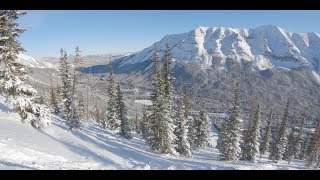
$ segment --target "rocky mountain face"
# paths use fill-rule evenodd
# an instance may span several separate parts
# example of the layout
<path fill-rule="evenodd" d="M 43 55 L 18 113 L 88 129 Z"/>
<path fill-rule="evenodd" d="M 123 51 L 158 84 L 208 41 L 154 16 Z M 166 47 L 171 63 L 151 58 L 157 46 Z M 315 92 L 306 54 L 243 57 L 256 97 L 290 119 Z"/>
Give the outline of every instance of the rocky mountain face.
<path fill-rule="evenodd" d="M 311 117 L 320 116 L 320 33 L 292 33 L 276 26 L 268 25 L 250 29 L 227 28 L 221 27 L 200 27 L 187 33 L 168 35 L 164 37 L 159 41 L 141 51 L 115 59 L 113 65 L 122 82 L 129 85 L 148 89 L 150 85 L 153 53 L 156 46 L 162 59 L 166 44 L 169 44 L 174 62 L 172 66 L 175 79 L 174 84 L 176 88 L 181 84 L 188 86 L 190 93 L 193 97 L 193 102 L 196 108 L 199 99 L 205 100 L 209 111 L 225 111 L 229 109 L 233 96 L 233 88 L 236 81 L 240 81 L 242 92 L 243 113 L 249 112 L 251 95 L 256 94 L 267 114 L 272 107 L 281 116 L 287 98 L 291 99 L 293 118 L 298 119 L 301 112 L 306 110 Z M 99 65 L 82 69 L 83 73 L 101 74 L 107 71 L 106 65 Z"/>

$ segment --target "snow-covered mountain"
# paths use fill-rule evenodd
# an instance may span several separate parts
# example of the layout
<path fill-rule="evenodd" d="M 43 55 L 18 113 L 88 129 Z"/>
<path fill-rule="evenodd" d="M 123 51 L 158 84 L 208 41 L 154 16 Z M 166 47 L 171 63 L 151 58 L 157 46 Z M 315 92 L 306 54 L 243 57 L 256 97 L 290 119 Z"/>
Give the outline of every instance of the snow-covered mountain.
<path fill-rule="evenodd" d="M 33 57 L 29 56 L 25 54 L 18 54 L 18 57 L 17 62 L 18 62 L 28 67 L 33 68 L 38 68 L 42 69 L 44 68 L 57 69 L 57 66 L 49 62 L 44 61 L 40 59 L 37 59 Z"/>
<path fill-rule="evenodd" d="M 213 111 L 222 112 L 226 111 L 232 101 L 234 85 L 236 81 L 241 81 L 241 85 L 244 95 L 243 99 L 246 100 L 252 91 L 256 91 L 262 104 L 268 108 L 271 107 L 278 110 L 279 115 L 288 97 L 292 98 L 294 104 L 292 112 L 296 117 L 307 108 L 309 108 L 309 113 L 315 116 L 320 115 L 318 110 L 320 106 L 320 50 L 320 33 L 295 33 L 289 32 L 279 27 L 270 25 L 266 25 L 251 29 L 228 28 L 222 27 L 200 27 L 186 33 L 167 35 L 157 42 L 150 46 L 138 52 L 114 59 L 113 66 L 115 74 L 119 74 L 122 83 L 126 83 L 139 88 L 150 88 L 154 49 L 157 48 L 162 61 L 165 54 L 166 43 L 171 49 L 171 54 L 174 62 L 172 65 L 172 74 L 176 80 L 173 83 L 176 88 L 180 86 L 179 82 L 187 84 L 195 102 L 200 99 L 206 99 Z M 105 64 L 85 68 L 81 71 L 87 73 L 103 75 L 108 69 Z M 249 111 L 249 102 L 244 102 L 242 107 L 245 111 Z M 196 108 L 197 103 L 193 104 Z"/>
<path fill-rule="evenodd" d="M 187 33 L 168 35 L 164 37 L 159 41 L 139 52 L 117 59 L 121 66 L 132 65 L 138 63 L 142 63 L 152 59 L 153 53 L 156 46 L 163 57 L 166 44 L 168 43 L 171 49 L 172 56 L 174 60 L 183 60 L 189 62 L 193 62 L 201 64 L 203 68 L 207 68 L 213 65 L 217 65 L 224 70 L 226 63 L 226 59 L 231 58 L 239 62 L 252 62 L 254 70 L 262 70 L 275 68 L 287 69 L 285 70 L 303 67 L 308 67 L 313 71 L 316 78 L 320 81 L 320 33 L 295 33 L 289 32 L 279 27 L 270 25 L 266 25 L 251 29 L 228 28 L 222 27 L 200 27 Z"/>

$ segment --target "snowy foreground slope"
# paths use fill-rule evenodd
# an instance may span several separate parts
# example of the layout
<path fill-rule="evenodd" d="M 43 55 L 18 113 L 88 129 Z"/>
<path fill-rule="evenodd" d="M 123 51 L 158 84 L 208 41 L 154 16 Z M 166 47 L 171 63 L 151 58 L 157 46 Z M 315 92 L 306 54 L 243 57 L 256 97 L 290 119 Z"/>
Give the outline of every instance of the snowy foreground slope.
<path fill-rule="evenodd" d="M 217 130 L 212 126 L 212 137 L 211 141 L 213 146 L 194 152 L 193 157 L 189 158 L 160 155 L 149 151 L 148 147 L 145 143 L 139 136 L 135 135 L 132 140 L 128 140 L 121 138 L 109 131 L 103 130 L 96 124 L 92 123 L 88 123 L 80 130 L 73 132 L 68 131 L 62 120 L 58 117 L 54 117 L 53 124 L 43 132 L 39 132 L 26 123 L 21 123 L 17 113 L 7 112 L 11 110 L 3 102 L 3 98 L 0 98 L 0 169 L 141 169 L 205 169 L 214 170 L 237 169 L 304 169 L 302 162 L 296 161 L 289 165 L 285 162 L 276 165 L 267 162 L 267 158 L 263 158 L 256 163 L 244 162 L 234 163 L 236 164 L 222 162 L 217 159 L 218 151 L 215 147 L 217 136 Z"/>

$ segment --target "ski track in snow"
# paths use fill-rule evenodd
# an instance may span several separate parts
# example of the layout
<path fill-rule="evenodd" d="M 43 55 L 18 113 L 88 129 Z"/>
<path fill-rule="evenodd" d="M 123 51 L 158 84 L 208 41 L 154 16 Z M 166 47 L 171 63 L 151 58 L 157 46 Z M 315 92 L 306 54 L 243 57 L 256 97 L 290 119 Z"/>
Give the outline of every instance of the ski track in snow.
<path fill-rule="evenodd" d="M 53 116 L 53 124 L 48 128 L 42 132 L 36 130 L 27 123 L 21 123 L 18 114 L 7 112 L 10 108 L 5 105 L 2 98 L 0 98 L 0 169 L 137 169 L 141 170 L 158 169 L 190 169 L 205 169 L 214 170 L 237 169 L 303 169 L 303 162 L 295 160 L 289 165 L 285 162 L 277 164 L 269 163 L 267 157 L 264 157 L 256 163 L 246 162 L 241 161 L 236 163 L 218 161 L 218 151 L 215 147 L 217 138 L 217 130 L 212 126 L 211 138 L 210 143 L 212 147 L 208 147 L 200 150 L 194 151 L 192 157 L 177 157 L 166 155 L 161 155 L 150 151 L 147 144 L 135 133 L 133 139 L 129 140 L 120 137 L 114 132 L 102 129 L 96 123 L 84 123 L 82 129 L 70 132 L 59 117 Z"/>

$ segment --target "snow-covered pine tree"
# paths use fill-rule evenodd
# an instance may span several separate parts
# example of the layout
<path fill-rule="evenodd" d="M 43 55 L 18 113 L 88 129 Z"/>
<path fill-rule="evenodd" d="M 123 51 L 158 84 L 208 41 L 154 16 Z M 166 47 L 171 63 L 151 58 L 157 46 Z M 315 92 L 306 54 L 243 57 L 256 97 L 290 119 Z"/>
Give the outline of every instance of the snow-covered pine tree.
<path fill-rule="evenodd" d="M 124 103 L 123 96 L 121 90 L 120 85 L 118 82 L 117 89 L 117 102 L 116 100 L 117 106 L 117 117 L 119 118 L 120 122 L 120 129 L 119 134 L 123 137 L 127 139 L 132 139 L 132 136 L 130 131 L 128 118 L 126 117 L 127 115 L 127 110 Z"/>
<path fill-rule="evenodd" d="M 310 143 L 310 152 L 308 153 L 305 161 L 306 167 L 310 168 L 314 168 L 315 169 L 319 168 L 320 163 L 320 123 L 318 122 L 316 129 L 316 130 L 312 136 Z"/>
<path fill-rule="evenodd" d="M 70 90 L 71 98 L 71 112 L 70 117 L 67 122 L 68 125 L 70 130 L 72 130 L 74 128 L 80 128 L 80 118 L 78 108 L 76 105 L 77 96 L 76 95 L 76 84 L 77 80 L 76 74 L 74 69 L 73 78 L 73 82 Z"/>
<path fill-rule="evenodd" d="M 293 157 L 298 158 L 299 158 L 299 155 L 301 151 L 302 139 L 303 132 L 304 128 L 305 121 L 307 117 L 306 113 L 303 113 L 301 119 L 299 126 L 298 133 L 297 137 L 295 139 L 295 143 L 293 149 Z M 289 162 L 290 164 L 290 161 Z"/>
<path fill-rule="evenodd" d="M 167 115 L 169 114 L 167 110 L 164 106 L 168 104 L 167 102 L 167 98 L 164 94 L 164 78 L 162 77 L 160 64 L 159 63 L 159 54 L 156 48 L 154 53 L 153 76 L 153 88 L 154 86 L 152 97 L 152 112 L 150 116 L 151 122 L 151 134 L 149 142 L 152 149 L 159 152 L 163 154 L 176 154 L 174 141 L 175 137 L 173 133 L 173 127 L 172 119 Z"/>
<path fill-rule="evenodd" d="M 241 152 L 241 160 L 247 160 L 251 158 L 249 156 L 250 152 L 250 145 L 251 147 L 250 140 L 252 139 L 250 139 L 252 132 L 252 126 L 254 119 L 253 117 L 257 106 L 257 98 L 255 94 L 255 91 L 253 91 L 251 97 L 250 102 L 251 108 L 248 120 L 244 119 L 243 123 L 242 134 L 242 140 L 240 144 Z"/>
<path fill-rule="evenodd" d="M 223 121 L 220 128 L 217 142 L 217 146 L 216 147 L 219 151 L 219 159 L 222 160 L 226 160 L 226 156 L 225 158 L 226 153 L 225 153 L 227 149 L 227 139 L 228 141 L 230 137 L 227 136 L 229 135 L 227 130 L 228 130 L 229 121 L 228 118 L 225 117 L 223 120 Z"/>
<path fill-rule="evenodd" d="M 196 149 L 195 145 L 196 137 L 195 121 L 196 121 L 194 117 L 192 116 L 188 116 L 187 119 L 188 133 L 187 135 L 189 144 L 190 144 L 191 149 Z"/>
<path fill-rule="evenodd" d="M 62 49 L 60 49 L 60 59 L 59 64 L 60 62 L 59 71 L 59 75 L 61 79 L 61 83 L 62 83 L 60 90 L 61 101 L 63 102 L 63 107 L 62 112 L 61 114 L 64 119 L 67 119 L 69 115 L 70 117 L 71 107 L 71 93 L 70 88 L 71 90 L 70 74 L 69 69 L 69 65 L 67 61 L 67 56 L 66 52 Z"/>
<path fill-rule="evenodd" d="M 67 61 L 67 54 L 62 48 L 60 51 L 61 56 L 60 59 L 60 66 L 59 68 L 62 85 L 61 88 L 61 99 L 63 103 L 63 108 L 62 117 L 66 120 L 66 124 L 69 128 L 70 131 L 74 128 L 78 128 L 80 127 L 80 123 L 77 111 L 75 105 L 75 88 L 74 84 L 75 82 L 75 78 L 74 74 L 72 78 L 71 79 L 70 69 L 69 65 Z M 72 79 L 73 83 L 70 83 Z"/>
<path fill-rule="evenodd" d="M 190 114 L 190 110 L 191 106 L 190 102 L 190 98 L 186 87 L 184 89 L 183 97 L 183 101 L 185 105 L 184 107 L 186 108 L 184 110 L 185 114 L 186 119 Z"/>
<path fill-rule="evenodd" d="M 270 143 L 271 139 L 271 121 L 273 117 L 272 110 L 273 109 L 271 109 L 266 125 L 262 139 L 259 149 L 260 153 L 260 160 L 263 154 L 264 156 L 269 150 Z"/>
<path fill-rule="evenodd" d="M 183 92 L 182 88 L 180 88 L 179 100 L 178 107 L 178 111 L 176 115 L 176 127 L 174 131 L 175 134 L 177 138 L 176 141 L 177 146 L 176 147 L 177 152 L 181 155 L 186 156 L 191 156 L 190 146 L 187 135 L 188 135 L 188 131 L 187 120 L 185 109 L 185 104 Z"/>
<path fill-rule="evenodd" d="M 147 142 L 149 142 L 150 137 L 150 133 L 151 129 L 150 131 L 151 124 L 149 122 L 148 116 L 145 104 L 142 109 L 142 117 L 140 125 L 141 132 L 143 139 Z"/>
<path fill-rule="evenodd" d="M 277 163 L 279 161 L 283 158 L 283 155 L 286 147 L 287 141 L 287 133 L 288 123 L 289 113 L 290 103 L 289 98 L 288 98 L 286 106 L 282 120 L 278 131 L 276 137 L 274 146 L 273 153 L 270 153 L 270 158 L 272 161 Z"/>
<path fill-rule="evenodd" d="M 240 146 L 241 134 L 241 129 L 240 131 L 241 123 L 239 118 L 240 112 L 240 87 L 238 81 L 236 84 L 235 91 L 235 95 L 233 103 L 233 108 L 228 125 L 227 130 L 226 146 L 226 150 L 221 152 L 222 153 L 221 158 L 222 156 L 222 160 L 231 161 L 238 161 L 240 157 L 241 150 Z"/>
<path fill-rule="evenodd" d="M 26 13 L 15 10 L 0 10 L 0 63 L 4 63 L 4 69 L 0 73 L 0 86 L 1 92 L 5 94 L 6 98 L 6 102 L 12 105 L 15 112 L 18 112 L 23 122 L 29 121 L 34 128 L 41 129 L 45 127 L 51 123 L 51 118 L 49 113 L 49 109 L 44 105 L 39 103 L 39 95 L 33 87 L 26 83 L 27 78 L 28 80 L 29 69 L 25 66 L 21 64 L 16 62 L 18 53 L 22 51 L 25 51 L 22 47 L 20 43 L 17 39 L 25 30 L 20 28 L 16 20 L 21 16 Z"/>
<path fill-rule="evenodd" d="M 60 111 L 58 103 L 57 94 L 56 88 L 54 86 L 52 81 L 52 77 L 50 77 L 50 94 L 49 103 L 51 108 L 53 112 L 53 113 L 58 114 L 59 114 Z"/>
<path fill-rule="evenodd" d="M 208 146 L 209 135 L 210 129 L 210 122 L 207 116 L 206 115 L 204 106 L 204 102 L 201 102 L 200 104 L 199 117 L 196 118 L 195 123 L 195 134 L 196 138 L 194 144 L 195 148 L 199 148 Z"/>
<path fill-rule="evenodd" d="M 294 135 L 295 128 L 293 127 L 290 134 L 288 138 L 288 143 L 286 151 L 283 159 L 288 161 L 288 164 L 290 164 L 291 160 L 299 154 L 301 142 L 301 135 L 302 137 L 304 123 L 306 116 L 307 115 L 303 114 L 302 117 L 299 127 L 299 131 L 297 136 Z"/>
<path fill-rule="evenodd" d="M 164 114 L 164 118 L 165 122 L 163 123 L 164 127 L 163 127 L 165 130 L 164 135 L 166 138 L 164 143 L 164 147 L 168 153 L 173 154 L 177 153 L 174 150 L 176 146 L 175 142 L 177 137 L 175 136 L 174 131 L 175 130 L 174 117 L 176 113 L 172 107 L 173 105 L 173 89 L 171 71 L 171 67 L 172 61 L 170 49 L 169 44 L 166 44 L 165 57 L 164 61 L 165 60 L 163 68 L 164 74 L 163 81 L 164 79 L 163 105 Z"/>
<path fill-rule="evenodd" d="M 75 49 L 75 54 L 73 63 L 74 69 L 73 74 L 74 72 L 73 79 L 74 77 L 73 84 L 73 89 L 74 99 L 79 102 L 75 104 L 76 112 L 77 110 L 78 116 L 81 120 L 82 119 L 84 114 L 84 108 L 79 106 L 80 101 L 83 101 L 81 102 L 84 106 L 83 97 L 80 97 L 80 94 L 76 91 L 80 78 L 80 71 L 83 65 L 83 61 L 81 56 L 80 53 L 81 52 L 78 45 Z M 80 99 L 81 98 L 83 99 Z"/>
<path fill-rule="evenodd" d="M 80 50 L 78 45 L 75 49 L 75 55 L 73 65 L 74 63 L 74 67 L 76 71 L 80 71 L 81 67 L 82 69 L 83 64 L 83 60 L 80 54 L 81 51 Z"/>
<path fill-rule="evenodd" d="M 301 145 L 301 149 L 299 155 L 299 159 L 301 160 L 305 160 L 305 158 L 306 156 L 309 143 L 310 143 L 311 135 L 309 134 L 311 134 L 307 129 L 306 136 L 305 138 L 302 138 Z"/>
<path fill-rule="evenodd" d="M 135 114 L 132 121 L 133 121 L 132 124 L 131 130 L 134 130 L 137 134 L 141 134 L 141 122 L 140 122 L 141 120 L 139 118 L 139 114 L 137 110 L 136 110 Z"/>
<path fill-rule="evenodd" d="M 193 117 L 191 116 L 190 115 L 190 98 L 186 87 L 185 86 L 183 93 L 184 112 L 184 116 L 187 120 L 186 125 L 188 128 L 187 138 L 191 149 L 194 148 L 194 144 L 196 137 L 196 133 L 194 124 L 195 121 Z"/>
<path fill-rule="evenodd" d="M 83 95 L 80 91 L 80 93 L 78 93 L 78 102 L 77 107 L 78 107 L 77 109 L 79 114 L 79 118 L 82 119 L 84 119 L 86 117 L 86 113 L 84 99 Z"/>
<path fill-rule="evenodd" d="M 244 160 L 253 161 L 255 161 L 257 154 L 259 151 L 260 130 L 260 104 L 258 103 L 255 110 L 252 118 L 252 122 L 249 127 L 250 128 L 247 135 L 248 135 L 246 147 L 247 147 L 247 153 Z"/>
<path fill-rule="evenodd" d="M 288 165 L 290 162 L 290 160 L 293 153 L 293 149 L 295 141 L 295 127 L 296 126 L 292 125 L 290 133 L 288 137 L 287 143 L 284 154 L 283 153 L 283 158 L 281 159 L 288 161 Z"/>
<path fill-rule="evenodd" d="M 113 73 L 112 61 L 110 59 L 109 66 L 109 76 L 108 83 L 109 81 L 108 88 L 108 92 L 109 100 L 107 103 L 108 107 L 107 108 L 107 120 L 108 124 L 107 125 L 108 129 L 113 130 L 115 130 L 119 128 L 119 123 L 120 125 L 119 119 L 117 116 L 117 91 Z"/>

